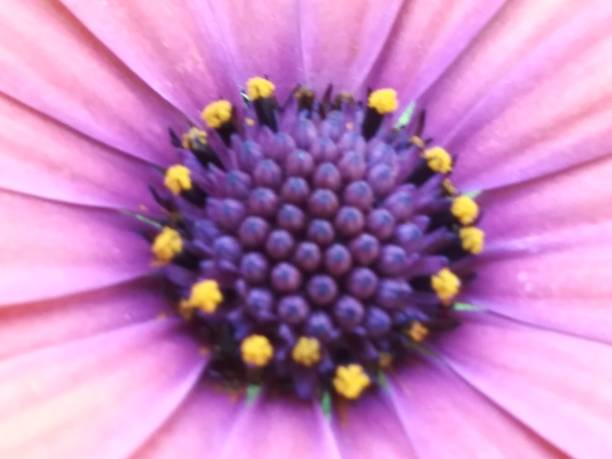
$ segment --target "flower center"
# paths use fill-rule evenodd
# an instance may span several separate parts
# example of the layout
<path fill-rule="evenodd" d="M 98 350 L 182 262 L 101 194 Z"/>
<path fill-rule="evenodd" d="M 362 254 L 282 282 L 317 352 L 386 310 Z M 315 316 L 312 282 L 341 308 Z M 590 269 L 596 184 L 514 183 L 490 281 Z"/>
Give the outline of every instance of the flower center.
<path fill-rule="evenodd" d="M 212 354 L 206 375 L 229 383 L 262 384 L 292 391 L 302 398 L 317 397 L 329 390 L 354 400 L 377 381 L 377 373 L 411 358 L 426 338 L 456 324 L 452 306 L 467 275 L 465 259 L 483 250 L 484 233 L 474 225 L 480 210 L 468 195 L 458 195 L 447 175 L 453 170 L 453 157 L 443 148 L 421 138 L 423 125 L 392 127 L 390 115 L 398 109 L 395 90 L 373 90 L 364 104 L 343 93 L 334 97 L 329 89 L 320 100 L 308 88 L 298 88 L 282 107 L 276 100 L 273 82 L 259 77 L 248 80 L 243 105 L 221 100 L 209 104 L 202 113 L 207 129 L 192 128 L 181 137 L 172 134 L 173 143 L 181 150 L 182 162 L 166 169 L 163 189 L 154 190 L 154 197 L 165 212 L 160 227 L 152 238 L 152 253 L 176 292 L 178 310 Z"/>

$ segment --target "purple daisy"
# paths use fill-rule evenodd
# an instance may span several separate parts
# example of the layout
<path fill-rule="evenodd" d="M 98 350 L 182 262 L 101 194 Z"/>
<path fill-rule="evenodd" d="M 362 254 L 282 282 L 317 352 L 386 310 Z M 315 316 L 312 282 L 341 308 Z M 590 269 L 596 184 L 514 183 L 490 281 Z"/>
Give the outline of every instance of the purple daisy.
<path fill-rule="evenodd" d="M 612 296 L 611 134 L 612 67 L 605 63 L 612 50 L 610 1 L 423 1 L 355 2 L 293 1 L 241 2 L 143 1 L 7 0 L 2 9 L 0 195 L 2 249 L 0 257 L 0 456 L 24 458 L 297 457 L 607 457 L 611 454 L 612 364 L 610 300 Z"/>

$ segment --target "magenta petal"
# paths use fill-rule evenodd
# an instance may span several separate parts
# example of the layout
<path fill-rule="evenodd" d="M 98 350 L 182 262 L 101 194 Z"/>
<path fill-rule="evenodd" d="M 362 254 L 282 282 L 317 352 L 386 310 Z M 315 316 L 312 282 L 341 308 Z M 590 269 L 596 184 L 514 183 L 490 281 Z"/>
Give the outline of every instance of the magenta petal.
<path fill-rule="evenodd" d="M 74 340 L 159 317 L 171 308 L 163 292 L 163 288 L 156 279 L 143 279 L 116 286 L 56 299 L 10 307 L 0 308 L 0 321 L 2 325 L 0 335 L 0 358 L 5 358 L 9 356 L 60 343 L 70 340 Z"/>
<path fill-rule="evenodd" d="M 405 2 L 394 26 L 392 34 L 383 49 L 374 71 L 369 79 L 373 87 L 393 86 L 398 92 L 403 104 L 407 104 L 419 95 L 433 83 L 471 42 L 485 25 L 494 17 L 504 3 L 503 0 L 476 1 L 472 0 L 414 0 Z"/>
<path fill-rule="evenodd" d="M 33 458 L 38 457 L 85 457 L 92 458 L 125 457 L 142 444 L 164 421 L 180 403 L 197 379 L 205 362 L 193 342 L 182 334 L 175 321 L 154 320 L 140 325 L 43 350 L 0 362 L 0 449 L 5 457 Z"/>
<path fill-rule="evenodd" d="M 476 457 L 489 458 L 531 458 L 554 457 L 559 454 L 548 444 L 521 425 L 447 369 L 416 361 L 405 370 L 391 378 L 390 397 L 394 404 L 419 457 L 428 458 L 472 458 Z"/>
<path fill-rule="evenodd" d="M 0 192 L 0 207 L 3 217 L 0 221 L 0 236 L 4 248 L 0 252 L 0 304 L 30 301 L 97 288 L 140 276 L 150 269 L 150 256 L 146 241 L 127 225 L 127 218 L 110 211 L 55 203 L 6 192 Z"/>
<path fill-rule="evenodd" d="M 477 389 L 527 426 L 573 457 L 607 457 L 612 449 L 612 438 L 610 434 L 610 414 L 612 410 L 612 393 L 608 384 L 612 379 L 612 347 L 609 345 L 518 324 L 502 319 L 493 319 L 482 313 L 480 320 L 465 321 L 452 337 L 440 344 L 440 348 L 452 368 Z"/>
<path fill-rule="evenodd" d="M 75 203 L 109 207 L 127 207 L 135 209 L 141 204 L 150 201 L 146 183 L 153 180 L 151 166 L 92 140 L 41 114 L 32 110 L 5 96 L 0 97 L 0 187 L 46 198 Z"/>
<path fill-rule="evenodd" d="M 508 7 L 421 101 L 428 111 L 428 132 L 459 157 L 456 174 L 457 182 L 465 188 L 486 188 L 520 181 L 567 168 L 579 163 L 608 154 L 612 146 L 609 128 L 612 117 L 612 88 L 609 83 L 612 78 L 612 68 L 602 64 L 612 52 L 612 37 L 609 32 L 609 24 L 612 19 L 612 3 L 604 1 L 588 2 L 540 2 L 536 5 L 515 3 L 516 7 Z"/>
<path fill-rule="evenodd" d="M 6 0 L 0 13 L 1 42 L 13 44 L 4 47 L 0 62 L 0 90 L 29 106 L 46 114 L 100 141 L 138 157 L 160 162 L 170 161 L 173 156 L 169 143 L 167 129 L 169 125 L 182 129 L 186 126 L 183 117 L 149 88 L 121 63 L 79 24 L 77 20 L 61 7 L 53 3 L 30 0 Z"/>
<path fill-rule="evenodd" d="M 336 91 L 357 91 L 365 81 L 387 39 L 393 39 L 391 34 L 394 22 L 403 3 L 399 0 L 386 1 L 383 7 L 380 3 L 366 0 L 340 1 L 316 0 L 301 2 L 300 8 L 302 48 L 307 82 L 319 91 L 323 91 L 328 84 L 333 84 Z"/>
<path fill-rule="evenodd" d="M 128 2 L 120 0 L 83 2 L 74 0 L 62 0 L 67 7 L 92 33 L 133 71 L 157 92 L 188 115 L 197 120 L 204 105 L 230 88 L 229 81 L 224 63 L 219 57 L 223 47 L 212 45 L 219 37 L 200 28 L 194 17 L 205 9 L 204 5 L 194 5 L 193 11 L 186 0 L 165 0 L 162 7 L 153 7 L 147 0 L 132 0 Z"/>
<path fill-rule="evenodd" d="M 334 431 L 342 456 L 353 459 L 383 458 L 388 459 L 408 459 L 418 457 L 409 438 L 410 432 L 406 431 L 390 404 L 384 400 L 384 394 L 368 394 L 356 403 L 346 403 L 340 406 L 334 414 Z"/>

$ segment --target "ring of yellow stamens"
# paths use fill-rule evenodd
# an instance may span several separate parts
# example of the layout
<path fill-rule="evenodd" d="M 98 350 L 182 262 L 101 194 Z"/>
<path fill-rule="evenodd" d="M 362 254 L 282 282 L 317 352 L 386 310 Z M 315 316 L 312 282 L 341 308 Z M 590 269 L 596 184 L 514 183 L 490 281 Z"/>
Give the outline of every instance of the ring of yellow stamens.
<path fill-rule="evenodd" d="M 260 77 L 252 77 L 247 82 L 247 95 L 250 100 L 254 101 L 263 98 L 268 98 L 274 96 L 275 86 L 272 82 L 267 79 Z"/>
<path fill-rule="evenodd" d="M 164 227 L 160 233 L 155 238 L 152 245 L 152 251 L 157 261 L 161 263 L 168 263 L 183 250 L 183 242 L 181 236 L 174 228 Z"/>
<path fill-rule="evenodd" d="M 349 364 L 349 365 L 337 366 L 333 380 L 333 385 L 337 393 L 338 393 L 348 399 L 357 399 L 370 384 L 371 382 L 369 377 L 360 364 Z"/>
<path fill-rule="evenodd" d="M 218 284 L 215 280 L 206 279 L 197 282 L 192 285 L 189 298 L 181 302 L 181 310 L 187 314 L 194 309 L 199 309 L 205 313 L 210 314 L 214 313 L 217 309 L 219 305 L 223 300 L 223 296 Z"/>
<path fill-rule="evenodd" d="M 469 225 L 476 221 L 479 214 L 479 208 L 477 203 L 473 199 L 466 195 L 462 195 L 454 198 L 450 209 L 453 216 L 463 225 Z"/>
<path fill-rule="evenodd" d="M 272 345 L 266 336 L 254 334 L 256 335 L 251 335 L 244 339 L 241 344 L 241 356 L 243 361 L 247 364 L 256 367 L 264 367 L 269 363 L 273 356 L 274 350 Z"/>
<path fill-rule="evenodd" d="M 447 268 L 443 268 L 431 277 L 431 286 L 443 304 L 448 305 L 453 298 L 459 293 L 461 285 L 460 279 L 451 271 Z"/>
<path fill-rule="evenodd" d="M 477 254 L 481 253 L 484 247 L 485 235 L 484 231 L 478 228 L 473 226 L 464 227 L 459 230 L 459 235 L 461 242 L 462 248 L 466 251 L 473 254 Z"/>
<path fill-rule="evenodd" d="M 175 195 L 179 195 L 181 192 L 192 190 L 192 184 L 190 170 L 183 165 L 178 164 L 170 167 L 166 170 L 164 181 L 164 185 Z"/>
<path fill-rule="evenodd" d="M 442 147 L 437 146 L 428 149 L 423 152 L 423 157 L 427 162 L 429 168 L 433 171 L 439 173 L 445 174 L 451 172 L 453 167 L 453 161 L 451 155 Z"/>
<path fill-rule="evenodd" d="M 232 116 L 232 104 L 226 100 L 218 100 L 207 105 L 202 112 L 202 118 L 210 128 L 217 129 L 221 127 L 228 122 L 229 122 Z"/>
<path fill-rule="evenodd" d="M 395 90 L 388 88 L 384 89 L 379 89 L 372 92 L 368 98 L 368 106 L 381 115 L 388 114 L 393 112 L 398 108 L 397 94 Z"/>
<path fill-rule="evenodd" d="M 429 329 L 419 321 L 413 321 L 410 325 L 406 331 L 407 336 L 411 338 L 414 342 L 419 343 L 425 340 L 429 333 Z"/>
<path fill-rule="evenodd" d="M 320 361 L 321 356 L 320 343 L 316 338 L 310 337 L 300 337 L 292 350 L 292 357 L 295 362 L 306 367 L 311 367 Z"/>
<path fill-rule="evenodd" d="M 207 133 L 204 131 L 196 127 L 191 127 L 187 132 L 182 135 L 181 142 L 183 148 L 188 149 L 193 148 L 196 143 L 205 144 L 207 140 Z"/>

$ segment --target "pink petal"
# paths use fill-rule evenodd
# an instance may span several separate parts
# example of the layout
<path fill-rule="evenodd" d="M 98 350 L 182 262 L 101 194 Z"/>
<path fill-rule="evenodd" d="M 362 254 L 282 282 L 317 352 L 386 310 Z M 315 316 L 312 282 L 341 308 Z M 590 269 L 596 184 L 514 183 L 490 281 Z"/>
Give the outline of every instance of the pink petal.
<path fill-rule="evenodd" d="M 152 183 L 154 179 L 151 173 L 151 166 L 105 146 L 86 137 L 8 97 L 0 95 L 0 186 L 7 189 L 35 195 L 41 197 L 75 203 L 109 207 L 128 207 L 135 209 L 141 204 L 151 201 L 146 186 L 147 182 Z"/>
<path fill-rule="evenodd" d="M 230 89 L 227 73 L 227 64 L 221 59 L 222 47 L 216 44 L 220 37 L 213 32 L 201 29 L 195 18 L 200 14 L 210 14 L 202 3 L 191 5 L 186 0 L 168 0 L 153 8 L 147 0 L 131 0 L 127 2 L 122 0 L 81 2 L 76 0 L 62 0 L 68 9 L 114 54 L 118 57 L 137 75 L 167 100 L 195 119 L 199 119 L 199 114 L 205 104 Z"/>
<path fill-rule="evenodd" d="M 102 142 L 138 157 L 160 162 L 169 162 L 174 156 L 168 140 L 167 127 L 173 126 L 183 129 L 187 125 L 181 115 L 136 77 L 93 37 L 62 7 L 52 3 L 33 0 L 7 0 L 0 11 L 0 41 L 7 44 L 0 53 L 0 90 L 29 106 Z"/>
<path fill-rule="evenodd" d="M 612 111 L 611 67 L 601 64 L 612 52 L 612 37 L 609 32 L 612 10 L 610 2 L 597 0 L 587 4 L 583 2 L 514 2 L 500 14 L 482 35 L 420 102 L 428 111 L 428 133 L 459 156 L 456 178 L 461 186 L 471 188 L 491 187 L 516 182 L 566 168 L 608 153 L 612 147 L 608 133 Z"/>
<path fill-rule="evenodd" d="M 215 24 L 219 29 L 220 40 L 213 48 L 225 48 L 232 63 L 232 68 L 236 69 L 235 83 L 243 87 L 247 79 L 254 76 L 268 76 L 276 84 L 279 100 L 283 100 L 296 85 L 304 82 L 304 72 L 299 24 L 300 18 L 298 1 L 274 0 L 267 0 L 264 4 L 247 0 L 235 0 L 231 2 L 210 2 Z M 208 14 L 203 10 L 202 15 Z"/>
<path fill-rule="evenodd" d="M 174 413 L 136 454 L 134 458 L 172 458 L 179 457 L 187 459 L 200 459 L 205 452 L 208 457 L 213 457 L 225 444 L 229 431 L 234 423 L 242 405 L 240 396 L 236 394 L 233 396 L 228 392 L 214 385 L 200 381 Z"/>
<path fill-rule="evenodd" d="M 127 218 L 109 211 L 50 202 L 31 197 L 0 191 L 0 207 L 3 217 L 0 221 L 0 237 L 3 242 L 3 248 L 0 252 L 0 292 L 1 304 L 38 300 L 105 286 L 140 276 L 150 269 L 150 257 L 146 241 L 135 232 L 128 223 Z"/>
<path fill-rule="evenodd" d="M 36 349 L 86 337 L 155 318 L 170 312 L 171 306 L 164 294 L 158 279 L 141 279 L 120 285 L 61 298 L 22 305 L 18 307 L 8 307 L 0 308 L 0 359 L 20 353 L 30 352 Z"/>
<path fill-rule="evenodd" d="M 356 403 L 345 403 L 339 406 L 337 412 L 334 413 L 334 431 L 342 456 L 353 459 L 368 459 L 378 457 L 388 459 L 398 458 L 407 459 L 417 457 L 410 436 L 410 432 L 406 431 L 393 409 L 384 399 L 383 395 L 374 393 L 364 396 Z"/>
<path fill-rule="evenodd" d="M 562 457 L 558 452 L 497 407 L 446 368 L 419 362 L 415 362 L 392 378 L 390 396 L 414 445 L 419 457 L 431 458 L 525 458 Z"/>
<path fill-rule="evenodd" d="M 140 445 L 172 412 L 184 398 L 199 376 L 204 362 L 193 342 L 181 333 L 175 321 L 155 321 L 28 354 L 0 362 L 0 449 L 5 457 L 33 458 L 46 457 L 125 457 Z"/>
<path fill-rule="evenodd" d="M 573 457 L 607 457 L 612 449 L 612 438 L 610 434 L 610 414 L 612 410 L 612 393 L 608 385 L 612 378 L 612 349 L 609 345 L 517 324 L 506 320 L 489 318 L 485 313 L 479 320 L 465 321 L 453 335 L 439 345 L 451 367 L 476 388 L 505 410 L 546 439 Z"/>
<path fill-rule="evenodd" d="M 388 1 L 382 6 L 379 2 L 372 0 L 355 0 L 350 2 L 340 1 L 314 0 L 316 1 L 301 2 L 300 6 L 302 49 L 307 82 L 321 93 L 330 82 L 336 91 L 356 91 L 361 87 L 387 40 L 391 38 L 392 29 L 403 2 L 399 0 Z"/>
<path fill-rule="evenodd" d="M 369 79 L 373 87 L 392 87 L 397 90 L 404 106 L 417 97 L 443 73 L 446 69 L 465 49 L 502 7 L 504 0 L 490 0 L 485 2 L 477 0 L 455 0 L 451 2 L 443 0 L 414 0 L 405 2 L 395 24 L 392 32 Z"/>

